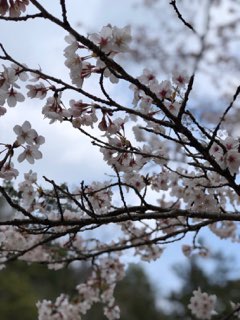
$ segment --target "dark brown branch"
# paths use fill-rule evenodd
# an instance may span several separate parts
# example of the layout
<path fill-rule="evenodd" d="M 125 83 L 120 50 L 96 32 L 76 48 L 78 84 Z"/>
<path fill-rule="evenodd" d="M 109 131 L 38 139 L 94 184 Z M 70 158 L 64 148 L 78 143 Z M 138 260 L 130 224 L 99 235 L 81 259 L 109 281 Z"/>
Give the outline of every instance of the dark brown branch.
<path fill-rule="evenodd" d="M 48 182 L 50 182 L 52 184 L 54 191 L 57 203 L 57 206 L 61 217 L 61 221 L 64 221 L 64 216 L 62 206 L 60 202 L 60 199 L 57 186 L 53 180 L 48 180 Z"/>
<path fill-rule="evenodd" d="M 189 97 L 191 91 L 192 91 L 194 79 L 194 75 L 192 75 L 189 81 L 187 89 L 185 93 L 184 98 L 182 103 L 178 114 L 178 118 L 181 119 L 185 110 Z"/>
<path fill-rule="evenodd" d="M 131 214 L 131 220 L 137 221 L 152 220 L 168 219 L 181 217 L 185 217 L 197 219 L 208 219 L 210 225 L 211 224 L 220 221 L 229 221 L 240 222 L 240 212 L 229 212 L 225 213 L 221 212 L 209 212 L 208 210 L 199 212 L 195 211 L 181 209 L 163 208 L 156 206 L 148 204 L 147 206 L 143 205 L 137 206 L 128 206 L 128 210 Z M 32 217 L 29 219 L 15 219 L 7 221 L 0 221 L 0 225 L 26 226 L 30 227 L 39 225 L 51 227 L 64 226 L 66 227 L 75 226 L 83 227 L 97 224 L 98 226 L 113 223 L 118 223 L 122 222 L 129 221 L 129 217 L 124 207 L 120 207 L 108 212 L 97 217 L 98 219 L 88 217 L 71 220 L 67 220 L 61 221 L 61 219 L 57 220 L 52 220 L 40 218 Z"/>
<path fill-rule="evenodd" d="M 124 194 L 122 188 L 122 184 L 120 175 L 116 167 L 117 166 L 113 166 L 114 169 L 116 173 L 118 181 L 118 185 L 120 194 L 120 197 L 123 203 L 125 209 L 130 219 L 131 219 L 131 215 L 128 209 L 128 207 L 125 200 Z"/>
<path fill-rule="evenodd" d="M 67 17 L 67 12 L 65 0 L 60 0 L 60 4 L 62 9 L 62 13 L 63 21 L 66 25 L 70 25 L 69 24 Z"/>

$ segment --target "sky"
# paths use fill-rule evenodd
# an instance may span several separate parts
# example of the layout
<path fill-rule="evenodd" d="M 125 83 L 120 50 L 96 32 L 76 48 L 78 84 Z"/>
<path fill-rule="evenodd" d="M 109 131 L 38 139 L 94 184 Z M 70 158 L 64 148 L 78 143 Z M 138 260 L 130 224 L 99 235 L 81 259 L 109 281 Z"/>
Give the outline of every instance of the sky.
<path fill-rule="evenodd" d="M 83 179 L 87 184 L 93 180 L 106 180 L 111 171 L 104 162 L 96 147 L 92 146 L 88 138 L 75 132 L 68 124 L 49 124 L 47 119 L 43 119 L 41 108 L 44 102 L 35 100 L 28 100 L 23 104 L 19 104 L 14 108 L 9 108 L 7 116 L 0 118 L 0 137 L 2 142 L 12 142 L 16 136 L 11 129 L 16 123 L 21 124 L 26 120 L 30 121 L 34 129 L 46 138 L 46 143 L 41 148 L 44 155 L 43 159 L 30 168 L 27 163 L 18 164 L 19 170 L 22 174 L 30 169 L 38 172 L 40 177 L 43 173 L 47 178 L 54 179 L 57 183 L 66 182 L 73 186 L 79 184 Z M 32 21 L 28 23 L 7 23 L 0 20 L 0 40 L 4 45 L 7 51 L 20 62 L 26 62 L 30 67 L 35 68 L 39 66 L 50 74 L 66 77 L 68 73 L 64 65 L 63 49 L 67 46 L 64 40 L 65 33 L 52 24 L 41 21 Z M 121 27 L 133 22 L 138 24 L 151 21 L 151 14 L 145 9 L 139 9 L 132 6 L 137 1 L 129 0 L 116 1 L 106 0 L 90 0 L 86 1 L 72 0 L 68 12 L 73 25 L 80 31 L 85 30 L 90 33 L 98 31 L 105 25 L 109 23 Z M 181 248 L 181 243 L 169 245 L 159 260 L 151 264 L 143 263 L 151 278 L 157 287 L 163 288 L 167 291 L 173 288 L 177 288 L 180 284 L 170 270 L 170 266 L 182 262 L 187 262 L 187 258 L 182 255 Z M 59 12 L 55 9 L 59 1 L 53 0 L 45 0 L 40 2 L 45 4 L 51 12 Z M 236 244 L 221 241 L 221 249 L 236 252 Z M 215 248 L 220 248 L 214 236 L 204 233 Z M 129 101 L 129 97 L 124 96 L 124 87 L 122 92 L 116 93 L 124 101 Z M 92 91 L 93 84 L 90 80 L 87 87 Z M 111 86 L 109 90 L 115 90 Z M 143 69 L 145 65 L 139 67 Z"/>

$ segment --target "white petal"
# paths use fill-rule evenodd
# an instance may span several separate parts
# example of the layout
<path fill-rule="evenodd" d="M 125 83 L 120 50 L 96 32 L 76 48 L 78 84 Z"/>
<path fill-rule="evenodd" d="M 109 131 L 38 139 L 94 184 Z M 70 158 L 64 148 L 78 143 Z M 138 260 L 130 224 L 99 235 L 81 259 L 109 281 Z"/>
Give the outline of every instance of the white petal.
<path fill-rule="evenodd" d="M 7 102 L 10 108 L 11 107 L 15 107 L 17 103 L 17 101 L 15 97 L 14 96 L 10 96 L 7 98 Z"/>
<path fill-rule="evenodd" d="M 33 150 L 33 152 L 32 152 L 35 159 L 39 159 L 42 158 L 42 154 L 39 150 L 35 149 L 37 150 Z"/>
<path fill-rule="evenodd" d="M 35 141 L 37 145 L 41 145 L 45 143 L 45 138 L 42 136 L 41 135 L 37 136 L 37 138 L 35 140 Z"/>
<path fill-rule="evenodd" d="M 23 131 L 25 132 L 31 129 L 31 125 L 29 121 L 25 121 L 22 126 Z"/>
<path fill-rule="evenodd" d="M 16 100 L 19 102 L 23 102 L 25 99 L 24 95 L 18 92 L 16 95 Z"/>
<path fill-rule="evenodd" d="M 21 135 L 22 133 L 22 127 L 18 125 L 15 125 L 13 129 L 13 130 L 17 135 Z"/>
<path fill-rule="evenodd" d="M 26 159 L 30 164 L 34 164 L 34 162 L 35 162 L 33 157 L 31 156 L 33 155 L 28 154 L 26 155 Z"/>
<path fill-rule="evenodd" d="M 26 157 L 26 152 L 25 151 L 19 155 L 17 159 L 20 163 L 24 161 Z"/>

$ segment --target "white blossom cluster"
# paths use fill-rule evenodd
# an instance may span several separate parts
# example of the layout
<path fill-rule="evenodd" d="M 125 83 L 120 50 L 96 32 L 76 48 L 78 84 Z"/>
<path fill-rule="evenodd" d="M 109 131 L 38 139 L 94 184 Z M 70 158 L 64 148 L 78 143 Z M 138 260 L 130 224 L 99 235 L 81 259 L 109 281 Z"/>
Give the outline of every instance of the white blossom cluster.
<path fill-rule="evenodd" d="M 70 76 L 72 83 L 81 88 L 83 83 L 84 78 L 86 78 L 90 76 L 92 72 L 95 72 L 101 69 L 104 70 L 104 76 L 109 77 L 111 82 L 115 83 L 118 82 L 118 78 L 114 75 L 101 59 L 102 58 L 95 57 L 97 60 L 94 65 L 87 61 L 88 58 L 92 58 L 95 56 L 85 57 L 81 57 L 77 52 L 79 48 L 82 48 L 74 36 L 69 35 L 64 38 L 69 45 L 65 48 L 64 53 L 66 59 L 65 64 L 70 70 Z M 110 25 L 103 27 L 100 32 L 89 35 L 89 39 L 95 43 L 104 53 L 113 58 L 116 54 L 125 52 L 129 49 L 128 45 L 131 40 L 130 27 L 119 28 Z"/>
<path fill-rule="evenodd" d="M 11 161 L 14 154 L 13 149 L 21 147 L 24 149 L 22 153 L 19 154 L 18 159 L 17 157 L 18 162 L 22 162 L 26 159 L 30 164 L 34 164 L 35 160 L 42 159 L 42 154 L 39 150 L 40 145 L 41 145 L 45 142 L 45 138 L 42 136 L 37 134 L 36 130 L 31 128 L 31 124 L 27 121 L 25 121 L 22 126 L 16 124 L 13 129 L 17 136 L 17 138 L 13 145 L 12 149 L 8 149 L 7 158 L 6 156 L 5 162 L 1 165 L 0 172 L 0 178 L 7 180 L 11 180 L 17 177 L 19 173 L 17 169 L 15 169 L 12 161 Z"/>
<path fill-rule="evenodd" d="M 31 206 L 35 199 L 37 195 L 37 192 L 35 191 L 34 184 L 36 184 L 37 180 L 37 173 L 32 172 L 32 170 L 30 170 L 29 173 L 25 173 L 24 176 L 25 180 L 20 183 L 19 184 L 19 191 L 22 192 L 22 199 L 24 207 L 30 208 L 29 207 Z"/>
<path fill-rule="evenodd" d="M 201 292 L 201 288 L 198 288 L 198 290 L 193 291 L 193 297 L 191 297 L 189 306 L 187 307 L 191 310 L 192 314 L 196 316 L 196 318 L 204 320 L 204 319 L 208 320 L 211 319 L 212 315 L 216 314 L 215 309 L 214 311 L 216 300 L 216 296 L 214 295 L 209 295 L 205 292 Z"/>
<path fill-rule="evenodd" d="M 39 315 L 39 320 L 47 320 L 51 319 L 58 320 L 62 319 L 69 320 L 81 319 L 81 315 L 84 315 L 91 307 L 95 303 L 99 302 L 103 304 L 105 316 L 110 320 L 120 319 L 120 312 L 119 307 L 115 305 L 115 300 L 113 296 L 116 282 L 122 279 L 124 275 L 124 269 L 118 258 L 110 259 L 104 259 L 104 258 L 99 261 L 99 265 L 96 266 L 92 274 L 86 283 L 79 284 L 76 288 L 78 295 L 74 301 L 69 300 L 69 297 L 63 294 L 58 297 L 54 303 L 46 300 L 40 301 L 37 304 Z"/>
<path fill-rule="evenodd" d="M 115 26 L 113 28 L 110 24 L 103 27 L 99 33 L 90 34 L 89 39 L 99 46 L 100 49 L 107 55 L 112 58 L 117 54 L 129 51 L 129 44 L 131 41 L 131 33 L 130 26 L 122 27 L 124 28 L 119 28 Z M 114 73 L 112 73 L 110 69 L 106 67 L 105 63 L 100 59 L 102 58 L 97 58 L 96 67 L 100 68 L 100 69 L 104 68 L 104 76 L 109 78 L 112 83 L 117 83 L 118 79 Z"/>
<path fill-rule="evenodd" d="M 19 91 L 20 87 L 17 83 L 18 80 L 25 81 L 28 79 L 28 76 L 21 68 L 14 64 L 13 64 L 9 67 L 3 66 L 3 70 L 0 74 L 0 116 L 4 115 L 5 114 L 7 110 L 4 106 L 6 102 L 9 107 L 15 107 L 18 101 L 19 102 L 23 102 L 25 99 L 24 95 Z"/>
<path fill-rule="evenodd" d="M 144 69 L 142 75 L 138 79 L 141 83 L 147 86 L 160 100 L 164 101 L 167 108 L 174 116 L 177 116 L 181 104 L 180 101 L 176 100 L 176 90 L 183 90 L 188 82 L 189 78 L 185 71 L 174 71 L 172 78 L 172 81 L 166 80 L 159 82 L 154 73 L 148 69 Z M 154 100 L 147 95 L 135 85 L 130 85 L 131 90 L 134 92 L 133 105 L 146 114 L 150 114 L 159 111 L 156 106 L 152 103 Z"/>
<path fill-rule="evenodd" d="M 224 169 L 228 169 L 232 175 L 238 173 L 240 165 L 240 160 L 239 143 L 238 139 L 234 139 L 233 137 L 227 137 L 225 140 L 219 139 L 219 141 L 214 143 L 211 148 L 211 153 L 218 162 L 220 166 Z"/>
<path fill-rule="evenodd" d="M 28 263 L 40 261 L 45 262 L 51 262 L 50 252 L 47 251 L 47 249 L 40 246 L 36 246 L 36 248 L 32 249 L 37 243 L 44 239 L 44 235 L 36 235 L 24 234 L 19 231 L 15 228 L 11 226 L 5 227 L 6 226 L 0 227 L 1 236 L 0 241 L 1 255 L 1 267 L 5 265 L 2 262 L 4 262 L 3 258 L 8 258 L 9 253 L 16 254 L 22 251 L 26 252 L 18 260 L 23 260 L 28 262 Z M 19 219 L 19 214 L 15 217 Z"/>
<path fill-rule="evenodd" d="M 17 169 L 15 169 L 12 160 L 11 162 L 14 153 L 13 149 L 21 147 L 25 150 L 18 156 L 18 161 L 21 162 L 26 159 L 31 165 L 38 159 L 42 158 L 42 154 L 39 150 L 40 145 L 42 145 L 45 141 L 44 137 L 37 134 L 36 130 L 32 129 L 31 125 L 29 121 L 25 121 L 22 126 L 16 124 L 13 129 L 17 136 L 15 143 L 13 145 L 11 150 L 7 147 L 8 151 L 7 155 L 8 155 L 0 169 L 0 177 L 4 179 L 9 180 L 16 178 L 19 173 Z M 7 111 L 6 104 L 9 107 L 15 107 L 18 102 L 23 102 L 25 99 L 24 95 L 19 91 L 20 87 L 17 82 L 20 81 L 25 81 L 29 78 L 27 74 L 22 67 L 12 63 L 10 67 L 3 66 L 3 70 L 0 74 L 0 116 L 4 116 Z"/>

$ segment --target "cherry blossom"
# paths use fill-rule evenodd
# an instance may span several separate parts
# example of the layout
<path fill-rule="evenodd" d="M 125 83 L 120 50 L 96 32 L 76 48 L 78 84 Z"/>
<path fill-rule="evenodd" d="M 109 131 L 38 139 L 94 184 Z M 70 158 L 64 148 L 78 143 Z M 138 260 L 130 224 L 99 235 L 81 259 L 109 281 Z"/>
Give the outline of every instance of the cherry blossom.
<path fill-rule="evenodd" d="M 31 127 L 31 123 L 30 125 L 29 121 L 25 121 L 22 126 L 16 125 L 13 129 L 14 131 L 17 135 L 17 142 L 20 144 L 24 144 L 25 142 L 28 144 L 32 145 L 34 144 L 34 140 L 37 136 L 37 132 L 33 129 Z"/>
<path fill-rule="evenodd" d="M 30 164 L 34 164 L 35 160 L 41 159 L 42 157 L 42 153 L 39 151 L 37 146 L 36 145 L 30 146 L 32 145 L 29 145 L 25 147 L 23 152 L 17 158 L 20 163 L 26 159 Z"/>
<path fill-rule="evenodd" d="M 25 99 L 24 95 L 21 93 L 12 88 L 10 88 L 5 94 L 4 96 L 6 100 L 9 107 L 15 107 L 18 101 L 19 102 L 23 102 Z"/>
<path fill-rule="evenodd" d="M 240 155 L 238 148 L 239 148 L 239 144 L 238 140 L 234 139 L 235 138 L 229 136 L 224 140 L 220 139 L 218 144 L 216 141 L 212 146 L 210 150 L 211 154 L 218 160 L 223 169 L 227 168 L 230 172 L 233 175 L 237 173 L 238 173 L 240 165 L 240 159 L 239 155 Z M 226 150 L 222 150 L 225 146 Z M 222 146 L 220 144 L 221 142 Z"/>
<path fill-rule="evenodd" d="M 89 39 L 95 43 L 98 44 L 102 51 L 108 53 L 111 51 L 112 41 L 113 31 L 111 26 L 109 24 L 108 26 L 104 26 L 99 33 L 94 33 L 89 35 Z"/>
<path fill-rule="evenodd" d="M 129 50 L 129 44 L 131 41 L 131 31 L 130 26 L 127 26 L 122 28 L 118 28 L 115 26 L 112 31 L 113 43 L 112 50 L 118 52 L 125 52 Z"/>
<path fill-rule="evenodd" d="M 53 123 L 58 120 L 59 121 L 61 122 L 62 121 L 64 117 L 66 117 L 70 116 L 70 115 L 69 111 L 65 109 L 62 105 L 61 100 L 61 96 L 57 96 L 59 97 L 49 97 L 46 102 L 45 106 L 42 108 L 42 112 L 44 115 L 46 117 L 50 119 L 50 123 Z"/>
<path fill-rule="evenodd" d="M 78 128 L 84 125 L 93 127 L 93 125 L 98 119 L 94 107 L 89 104 L 82 103 L 82 101 L 76 101 L 72 99 L 69 103 L 70 104 L 70 108 L 68 110 L 70 116 L 74 117 L 73 122 L 72 120 L 73 127 Z"/>
<path fill-rule="evenodd" d="M 89 37 L 92 41 L 99 45 L 99 46 L 103 51 L 107 53 L 114 52 L 118 53 L 119 52 L 125 52 L 129 50 L 129 48 L 128 44 L 130 43 L 131 39 L 131 33 L 130 26 L 128 26 L 121 28 L 115 27 L 117 26 L 112 27 L 111 25 L 106 25 L 108 26 L 103 27 L 101 31 L 98 33 L 91 34 Z"/>
<path fill-rule="evenodd" d="M 189 77 L 187 73 L 186 72 L 186 71 L 175 71 L 174 70 L 172 79 L 175 84 L 180 88 L 184 87 L 188 82 L 189 81 Z"/>
<path fill-rule="evenodd" d="M 209 295 L 205 292 L 201 292 L 201 288 L 198 288 L 198 290 L 193 291 L 193 297 L 191 297 L 189 306 L 188 307 L 195 316 L 199 319 L 211 319 L 212 315 L 216 314 L 215 309 L 214 311 L 216 300 L 216 296 L 214 295 Z"/>
<path fill-rule="evenodd" d="M 166 81 L 162 81 L 159 85 L 158 83 L 154 83 L 150 84 L 150 88 L 153 92 L 157 94 L 157 96 L 161 99 L 170 98 L 172 91 L 172 87 L 170 81 L 164 80 Z"/>
<path fill-rule="evenodd" d="M 226 165 L 226 166 L 232 175 L 238 173 L 240 166 L 240 153 L 236 150 L 229 150 L 225 156 L 224 158 Z"/>
<path fill-rule="evenodd" d="M 43 83 L 41 82 L 34 85 L 30 85 L 30 84 L 25 87 L 30 90 L 27 92 L 28 97 L 33 98 L 38 98 L 43 99 L 45 98 L 47 93 L 47 89 Z"/>
<path fill-rule="evenodd" d="M 14 167 L 13 163 L 9 163 L 11 164 L 6 164 L 1 168 L 0 173 L 0 178 L 7 180 L 12 180 L 12 179 L 17 177 L 19 173 L 20 172 L 16 169 Z"/>
<path fill-rule="evenodd" d="M 3 66 L 3 70 L 0 74 L 0 80 L 1 78 L 0 85 L 0 89 L 2 92 L 6 91 L 10 88 L 11 84 L 13 86 L 15 86 L 15 81 L 16 83 L 18 76 L 17 78 L 16 71 L 15 72 L 14 68 L 8 68 L 5 66 Z"/>
<path fill-rule="evenodd" d="M 12 64 L 11 65 L 11 69 L 13 69 L 15 73 L 15 74 L 18 78 L 19 79 L 22 81 L 27 81 L 29 77 L 28 78 L 28 73 L 24 70 L 25 66 L 27 69 L 27 65 L 25 64 L 23 64 L 23 67 L 18 65 L 14 63 Z"/>
<path fill-rule="evenodd" d="M 33 173 L 31 169 L 29 172 L 24 174 L 24 176 L 25 180 L 23 182 L 19 183 L 19 191 L 22 192 L 23 203 L 25 207 L 29 207 L 32 203 L 36 197 L 36 191 L 34 190 L 33 183 L 34 185 L 37 181 L 37 173 Z"/>

